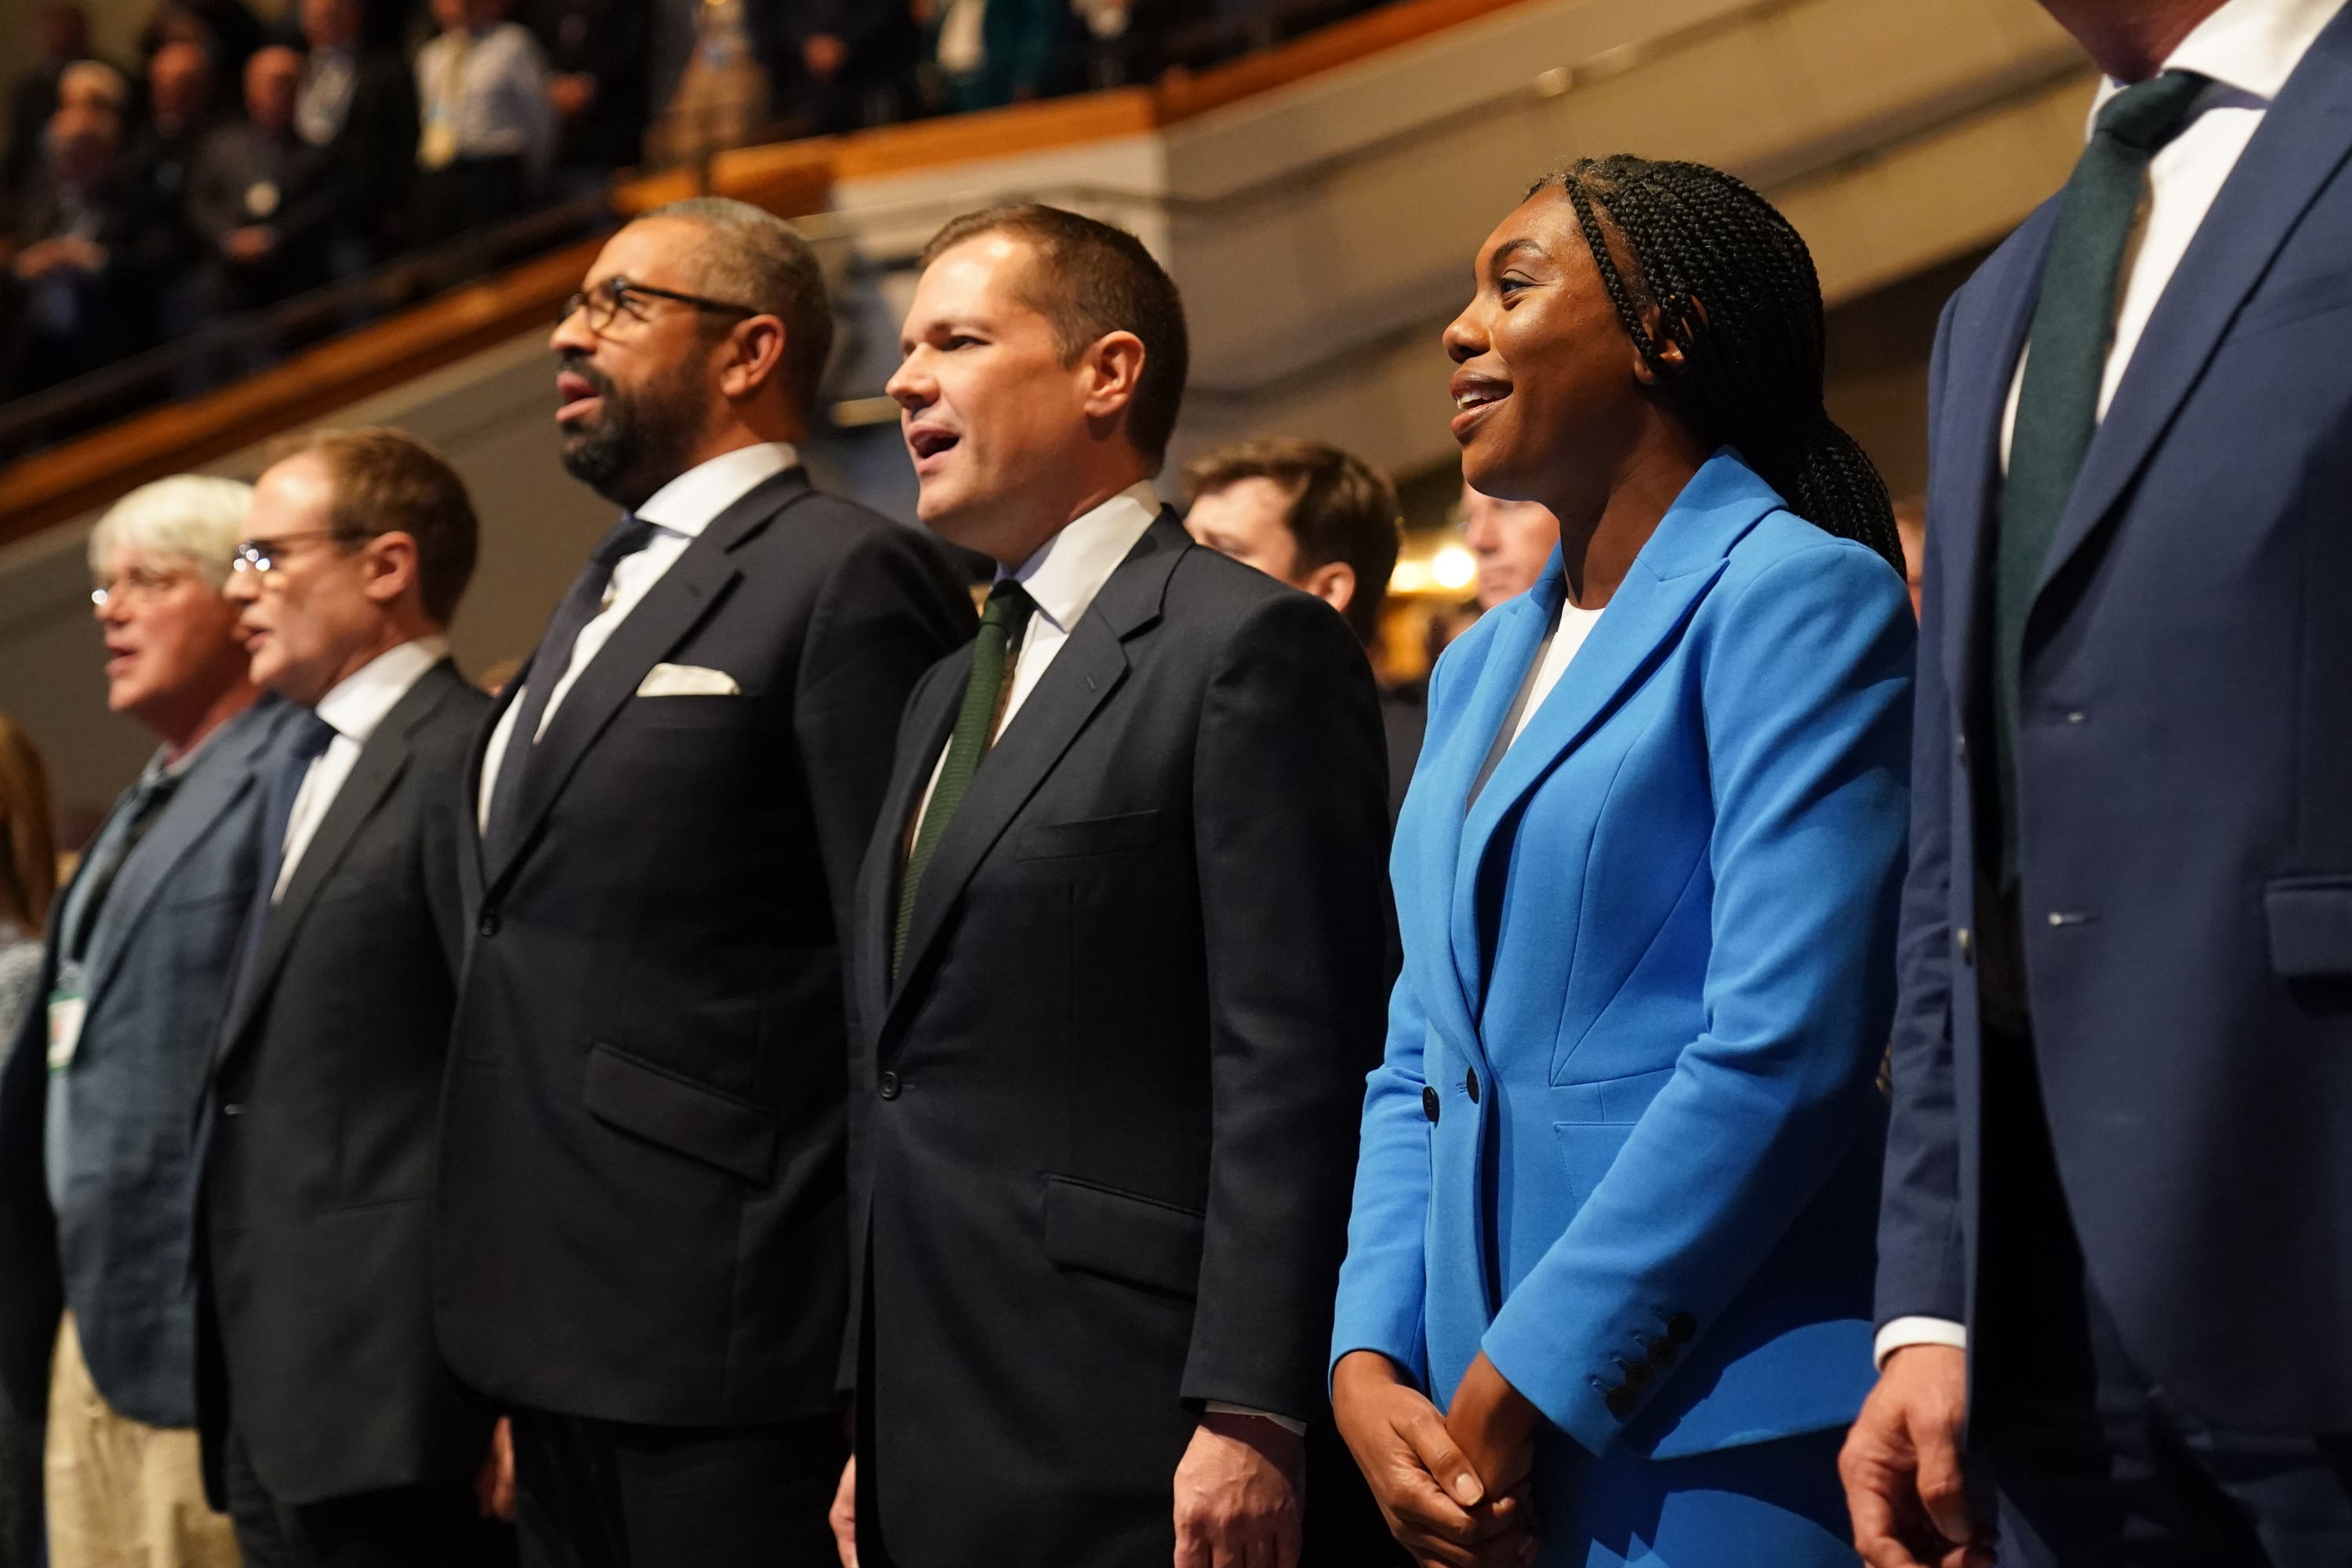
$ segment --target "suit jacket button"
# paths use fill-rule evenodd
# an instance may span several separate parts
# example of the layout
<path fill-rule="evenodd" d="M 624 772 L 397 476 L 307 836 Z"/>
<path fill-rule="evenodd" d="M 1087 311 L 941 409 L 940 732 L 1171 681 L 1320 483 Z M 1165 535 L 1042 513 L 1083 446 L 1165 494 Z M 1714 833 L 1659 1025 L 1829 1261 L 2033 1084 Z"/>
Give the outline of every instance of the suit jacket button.
<path fill-rule="evenodd" d="M 1647 1355 L 1650 1364 L 1662 1369 L 1671 1364 L 1676 1358 L 1679 1352 L 1679 1346 L 1670 1339 L 1661 1338 L 1650 1342 L 1647 1347 Z"/>
<path fill-rule="evenodd" d="M 1433 1086 L 1424 1086 L 1422 1096 L 1422 1106 L 1426 1120 L 1432 1123 L 1437 1123 L 1440 1116 L 1440 1097 Z"/>
<path fill-rule="evenodd" d="M 499 916 L 495 909 L 487 909 L 481 913 L 478 925 L 478 935 L 486 939 L 495 937 L 500 928 Z"/>
<path fill-rule="evenodd" d="M 901 1085 L 898 1076 L 893 1071 L 885 1071 L 880 1076 L 877 1082 L 877 1092 L 880 1098 L 886 1100 L 895 1100 L 901 1093 Z"/>
<path fill-rule="evenodd" d="M 1956 931 L 1955 939 L 1959 955 L 1964 963 L 1972 963 L 1972 937 L 1969 928 L 1961 927 Z"/>
<path fill-rule="evenodd" d="M 1689 1313 L 1685 1311 L 1674 1313 L 1668 1320 L 1666 1327 L 1669 1338 L 1677 1344 L 1686 1343 L 1695 1338 L 1697 1329 L 1696 1319 Z"/>
<path fill-rule="evenodd" d="M 1475 1104 L 1480 1100 L 1480 1092 L 1479 1082 L 1474 1068 L 1465 1072 L 1465 1089 L 1471 1101 Z"/>
<path fill-rule="evenodd" d="M 1628 1386 L 1621 1385 L 1608 1391 L 1604 1397 L 1604 1405 L 1612 1415 L 1622 1422 L 1630 1417 L 1637 1403 L 1636 1392 Z"/>

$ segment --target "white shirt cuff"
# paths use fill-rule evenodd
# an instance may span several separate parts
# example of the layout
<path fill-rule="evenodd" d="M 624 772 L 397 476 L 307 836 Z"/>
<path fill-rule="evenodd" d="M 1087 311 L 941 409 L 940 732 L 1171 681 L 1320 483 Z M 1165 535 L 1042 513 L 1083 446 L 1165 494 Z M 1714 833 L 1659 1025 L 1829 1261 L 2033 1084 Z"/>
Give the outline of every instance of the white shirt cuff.
<path fill-rule="evenodd" d="M 1305 1436 L 1306 1423 L 1288 1417 L 1220 1401 L 1205 1401 L 1203 1407 L 1206 1413 L 1236 1415 L 1259 1418 L 1271 1421 L 1295 1435 Z"/>
<path fill-rule="evenodd" d="M 1898 1349 L 1919 1344 L 1943 1345 L 1966 1350 L 1968 1334 L 1963 1324 L 1937 1317 L 1909 1316 L 1890 1321 L 1876 1333 L 1874 1349 L 1875 1365 L 1882 1369 L 1888 1357 Z"/>

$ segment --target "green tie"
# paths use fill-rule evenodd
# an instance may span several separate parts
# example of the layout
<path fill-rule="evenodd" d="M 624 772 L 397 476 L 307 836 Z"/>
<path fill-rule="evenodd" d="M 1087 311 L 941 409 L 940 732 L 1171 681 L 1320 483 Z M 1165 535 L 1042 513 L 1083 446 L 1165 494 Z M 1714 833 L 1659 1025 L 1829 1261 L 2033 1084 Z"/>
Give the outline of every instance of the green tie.
<path fill-rule="evenodd" d="M 894 980 L 903 961 L 919 885 L 929 861 L 989 747 L 1012 668 L 1009 650 L 1020 637 L 1036 604 L 1016 582 L 1005 578 L 991 591 L 973 647 L 972 664 L 964 696 L 930 800 L 921 817 L 901 881 L 894 935 L 892 973 Z"/>
<path fill-rule="evenodd" d="M 1996 788 L 2000 804 L 1998 868 L 2004 890 L 2015 884 L 2017 858 L 2016 733 L 2021 710 L 2021 647 L 2038 579 L 2098 422 L 2098 399 L 2112 339 L 2120 267 L 2154 154 L 2181 130 L 2207 79 L 2192 72 L 2168 71 L 2117 93 L 2099 112 L 2095 130 L 2063 190 L 2035 307 L 1999 515 L 1994 615 Z"/>

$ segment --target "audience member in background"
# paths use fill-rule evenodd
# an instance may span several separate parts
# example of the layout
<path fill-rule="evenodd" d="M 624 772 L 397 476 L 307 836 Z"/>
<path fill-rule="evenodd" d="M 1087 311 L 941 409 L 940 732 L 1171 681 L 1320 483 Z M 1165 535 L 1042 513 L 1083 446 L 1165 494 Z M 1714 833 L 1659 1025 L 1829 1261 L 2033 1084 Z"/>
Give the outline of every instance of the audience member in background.
<path fill-rule="evenodd" d="M 325 235 L 332 209 L 327 152 L 307 144 L 295 130 L 294 119 L 302 60 L 295 49 L 270 45 L 255 52 L 245 68 L 245 118 L 218 126 L 205 140 L 194 171 L 188 204 L 189 218 L 205 249 L 208 274 L 204 292 L 208 309 L 224 315 L 274 303 L 323 280 Z"/>
<path fill-rule="evenodd" d="M 436 454 L 401 432 L 314 434 L 261 474 L 229 598 L 237 605 L 253 679 L 297 707 L 262 826 L 260 883 L 220 1033 L 207 1099 L 203 1278 L 221 1376 L 205 1380 L 201 1414 L 208 1468 L 222 1479 L 247 1568 L 487 1568 L 516 1560 L 512 1530 L 482 1515 L 475 1487 L 488 1450 L 494 1417 L 445 1370 L 432 1329 L 429 1220 L 439 1094 L 463 941 L 457 866 L 467 846 L 458 805 L 468 747 L 488 702 L 450 662 L 446 635 L 476 563 L 477 521 L 461 480 Z"/>
<path fill-rule="evenodd" d="M 556 195 L 566 196 L 599 190 L 615 170 L 638 163 L 650 110 L 651 12 L 648 0 L 522 0 L 520 17 L 540 46 L 551 74 L 547 89 L 559 131 L 553 163 Z"/>
<path fill-rule="evenodd" d="M 130 179 L 137 189 L 136 201 L 150 221 L 164 227 L 165 234 L 146 236 L 142 242 L 149 259 L 148 272 L 159 279 L 184 270 L 195 257 L 194 238 L 183 215 L 204 142 L 215 124 L 213 64 L 200 46 L 184 41 L 165 44 L 149 62 L 147 76 L 148 115 L 126 153 Z"/>
<path fill-rule="evenodd" d="M 924 56 L 935 69 L 944 108 L 956 111 L 992 108 L 1049 95 L 1064 86 L 1071 49 L 1076 37 L 1076 18 L 1067 0 L 913 0 L 913 14 L 927 28 Z"/>
<path fill-rule="evenodd" d="M 52 802 L 46 768 L 28 734 L 0 713 L 0 1062 L 12 1051 L 37 1002 L 44 939 L 57 877 Z M 43 1560 L 41 1490 L 42 1405 L 17 1402 L 14 1380 L 0 1379 L 0 1568 L 39 1568 Z"/>
<path fill-rule="evenodd" d="M 7 270 L 11 308 L 1 312 L 14 339 L 5 354 L 13 390 L 33 391 L 82 373 L 140 346 L 148 315 L 135 258 L 145 228 L 121 157 L 121 121 L 115 110 L 95 104 L 67 103 L 55 113 L 46 134 L 46 159 L 19 201 L 14 228 L 19 244 Z"/>
<path fill-rule="evenodd" d="M 431 0 L 432 15 L 442 30 L 420 48 L 415 64 L 420 123 L 413 225 L 416 240 L 428 245 L 513 215 L 537 194 L 555 153 L 558 128 L 546 58 L 528 29 L 505 18 L 506 0 Z"/>
<path fill-rule="evenodd" d="M 214 1035 L 257 886 L 259 825 L 288 710 L 272 698 L 257 701 L 225 585 L 247 515 L 250 488 L 228 479 L 180 476 L 134 489 L 101 518 L 89 543 L 110 710 L 131 716 L 161 739 L 161 748 L 106 819 L 55 909 L 37 992 L 47 1004 L 27 1019 L 0 1076 L 0 1371 L 11 1405 L 26 1410 L 47 1386 L 46 1501 L 51 1568 L 236 1568 L 237 1551 L 229 1521 L 206 1507 L 196 1431 L 195 1136 Z"/>
<path fill-rule="evenodd" d="M 859 886 L 852 1015 L 860 1024 L 850 1237 L 864 1308 L 852 1341 L 858 1446 L 835 1508 L 844 1559 L 879 1568 L 979 1563 L 1292 1563 L 1321 1543 L 1302 1481 L 1307 1426 L 1328 1420 L 1321 1355 L 1342 1239 L 1354 1110 L 1380 1038 L 1381 865 L 1387 837 L 1376 692 L 1359 643 L 1328 608 L 1195 544 L 1152 490 L 1186 383 L 1187 331 L 1174 283 L 1133 236 L 1057 208 L 1014 205 L 957 217 L 929 241 L 892 379 L 928 527 L 998 564 L 978 642 L 929 671 L 901 720 L 897 768 Z"/>
<path fill-rule="evenodd" d="M 892 720 L 922 670 L 971 634 L 971 601 L 922 536 L 813 489 L 793 443 L 805 437 L 834 321 L 815 257 L 787 224 L 744 203 L 706 198 L 656 210 L 608 241 L 554 334 L 558 432 L 565 467 L 626 513 L 594 552 L 475 752 L 466 873 L 472 939 L 455 1023 L 436 1222 L 440 1343 L 459 1377 L 511 1410 L 522 1550 L 536 1563 L 616 1568 L 750 1568 L 822 1562 L 843 1443 L 835 1386 L 845 1299 L 843 954 L 855 878 L 888 774 Z"/>
<path fill-rule="evenodd" d="M 895 119 L 900 112 L 904 90 L 917 57 L 919 38 L 909 6 L 870 0 L 772 0 L 757 16 L 758 44 L 770 70 L 778 117 L 820 133 L 839 133 Z"/>
<path fill-rule="evenodd" d="M 1528 590 L 1538 578 L 1560 538 L 1558 521 L 1542 505 L 1530 501 L 1501 500 L 1478 492 L 1465 482 L 1460 504 L 1462 531 L 1477 565 L 1474 592 L 1475 604 L 1482 614 Z"/>
<path fill-rule="evenodd" d="M 243 0 L 162 0 L 139 38 L 141 58 L 149 59 L 166 43 L 180 41 L 200 44 L 215 65 L 217 94 L 222 101 L 234 100 L 242 83 L 247 62 L 267 39 L 265 27 Z"/>
<path fill-rule="evenodd" d="M 294 128 L 303 142 L 322 152 L 325 166 L 321 195 L 327 209 L 323 232 L 325 270 L 336 279 L 357 276 L 396 250 L 404 235 L 418 134 L 416 86 L 405 61 L 395 49 L 372 44 L 363 34 L 364 10 L 360 0 L 300 0 L 299 14 L 309 53 L 304 57 L 294 108 Z"/>
<path fill-rule="evenodd" d="M 0 205 L 12 205 L 41 159 L 43 133 L 58 105 L 59 77 L 71 63 L 88 57 L 89 43 L 88 16 L 81 5 L 51 0 L 35 13 L 36 61 L 11 88 L 7 103 L 6 146 L 0 153 Z"/>
<path fill-rule="evenodd" d="M 1325 600 L 1340 612 L 1368 650 L 1380 637 L 1381 610 L 1401 543 L 1400 507 L 1388 477 L 1354 456 L 1319 442 L 1273 438 L 1238 443 L 1203 455 L 1187 465 L 1183 479 L 1192 504 L 1185 524 L 1195 540 Z M 1416 688 L 1383 696 L 1391 822 L 1402 803 L 1426 724 L 1426 697 Z"/>
<path fill-rule="evenodd" d="M 1478 247 L 1476 294 L 1445 332 L 1465 477 L 1491 495 L 1541 500 L 1561 522 L 1554 554 L 1534 588 L 1485 616 L 1448 648 L 1433 679 L 1429 746 L 1391 857 L 1407 960 L 1391 1005 L 1388 1058 L 1367 1091 L 1355 1211 L 1333 1344 L 1335 1406 L 1384 1507 L 1423 1562 L 1675 1568 L 1853 1568 L 1832 1457 L 1866 1384 L 1871 1242 L 1886 1108 L 1874 1082 L 1892 1015 L 1895 905 L 1904 860 L 1914 626 L 1904 606 L 1888 499 L 1867 458 L 1822 410 L 1822 312 L 1812 262 L 1797 231 L 1747 186 L 1709 167 L 1620 158 L 1580 161 L 1545 178 Z"/>

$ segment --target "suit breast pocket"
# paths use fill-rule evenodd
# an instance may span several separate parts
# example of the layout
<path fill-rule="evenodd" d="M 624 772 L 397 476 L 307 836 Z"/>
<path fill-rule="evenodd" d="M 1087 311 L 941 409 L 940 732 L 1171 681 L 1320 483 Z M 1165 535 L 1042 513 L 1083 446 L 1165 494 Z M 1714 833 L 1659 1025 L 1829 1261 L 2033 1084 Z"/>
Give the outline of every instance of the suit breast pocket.
<path fill-rule="evenodd" d="M 1162 813 L 1155 809 L 1136 813 L 1029 826 L 1021 833 L 1016 858 L 1023 859 L 1056 858 L 1095 855 L 1147 847 L 1158 840 Z"/>
<path fill-rule="evenodd" d="M 703 693 L 634 697 L 628 705 L 631 721 L 659 729 L 701 729 L 751 722 L 756 711 L 756 700 L 744 695 Z"/>

